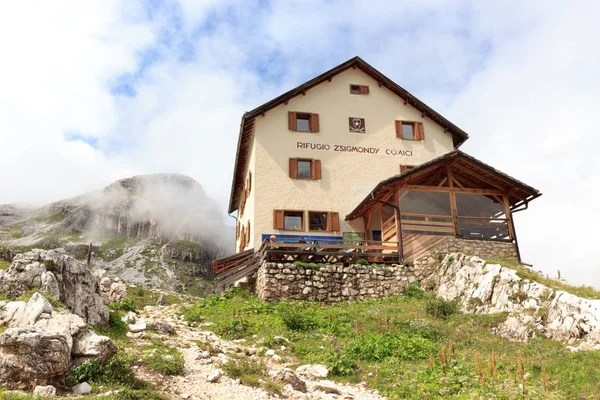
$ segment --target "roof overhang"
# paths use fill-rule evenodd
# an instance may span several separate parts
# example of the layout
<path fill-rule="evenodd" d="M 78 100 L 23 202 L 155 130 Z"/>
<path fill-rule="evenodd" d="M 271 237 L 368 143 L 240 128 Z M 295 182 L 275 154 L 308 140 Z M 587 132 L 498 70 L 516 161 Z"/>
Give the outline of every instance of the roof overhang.
<path fill-rule="evenodd" d="M 440 125 L 445 131 L 452 135 L 454 148 L 458 148 L 468 139 L 469 135 L 416 97 L 384 75 L 369 64 L 357 56 L 343 63 L 307 82 L 244 114 L 242 118 L 239 135 L 228 213 L 233 213 L 237 209 L 243 184 L 245 180 L 245 172 L 253 132 L 254 118 L 265 113 L 275 107 L 288 102 L 291 98 L 305 93 L 313 87 L 327 81 L 331 81 L 334 76 L 350 68 L 357 68 L 364 72 L 378 82 L 379 86 L 385 87 L 403 99 L 405 104 L 409 104 L 421 112 L 423 116 L 428 118 Z"/>
<path fill-rule="evenodd" d="M 502 172 L 459 150 L 455 150 L 449 153 L 389 178 L 379 183 L 351 213 L 344 218 L 349 221 L 369 214 L 381 204 L 381 200 L 387 198 L 396 191 L 409 187 L 413 189 L 421 186 L 430 188 L 439 185 L 443 181 L 446 168 L 451 167 L 461 175 L 461 179 L 468 181 L 475 190 L 479 190 L 482 194 L 496 192 L 506 194 L 511 209 L 517 208 L 542 195 L 538 190 Z M 440 190 L 453 190 L 448 188 L 439 187 Z"/>

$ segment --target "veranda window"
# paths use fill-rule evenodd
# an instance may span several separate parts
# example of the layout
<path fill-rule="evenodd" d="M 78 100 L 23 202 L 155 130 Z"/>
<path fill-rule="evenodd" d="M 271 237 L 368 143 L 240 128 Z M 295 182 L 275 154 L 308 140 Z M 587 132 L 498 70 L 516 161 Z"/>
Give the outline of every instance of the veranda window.
<path fill-rule="evenodd" d="M 450 193 L 446 192 L 410 191 L 399 190 L 399 194 L 401 214 L 402 233 L 406 234 L 449 235 L 454 235 Z"/>
<path fill-rule="evenodd" d="M 505 213 L 504 197 L 487 195 L 455 193 L 456 202 L 459 236 L 468 238 L 485 239 L 510 239 L 508 218 Z"/>

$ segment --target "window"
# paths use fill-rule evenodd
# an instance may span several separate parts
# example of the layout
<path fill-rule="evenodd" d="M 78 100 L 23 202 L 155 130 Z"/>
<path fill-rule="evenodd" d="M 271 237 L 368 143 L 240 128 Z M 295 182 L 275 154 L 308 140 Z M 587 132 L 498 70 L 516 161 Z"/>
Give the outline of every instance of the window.
<path fill-rule="evenodd" d="M 300 211 L 284 211 L 284 230 L 288 230 L 303 231 L 304 229 L 304 225 L 303 221 L 304 213 Z"/>
<path fill-rule="evenodd" d="M 414 124 L 410 123 L 402 123 L 402 138 L 405 139 L 413 139 L 415 138 L 414 133 Z"/>
<path fill-rule="evenodd" d="M 366 133 L 365 123 L 365 119 L 364 118 L 354 117 L 349 117 L 349 132 L 354 133 L 362 133 L 362 134 Z"/>
<path fill-rule="evenodd" d="M 288 126 L 289 130 L 300 132 L 310 132 L 314 133 L 319 132 L 319 114 L 310 113 L 294 112 L 288 112 Z"/>
<path fill-rule="evenodd" d="M 401 139 L 414 140 L 424 140 L 424 130 L 422 122 L 402 121 L 395 121 L 396 129 L 396 136 Z"/>
<path fill-rule="evenodd" d="M 289 174 L 290 178 L 297 179 L 321 179 L 321 161 L 313 159 L 303 159 L 289 158 Z"/>
<path fill-rule="evenodd" d="M 309 212 L 309 231 L 327 231 L 327 212 Z"/>
<path fill-rule="evenodd" d="M 297 177 L 301 179 L 310 179 L 311 177 L 311 168 L 312 162 L 309 160 L 297 160 L 298 172 Z"/>
<path fill-rule="evenodd" d="M 369 94 L 369 86 L 363 85 L 357 85 L 351 84 L 350 87 L 350 94 L 360 95 L 364 95 Z"/>
<path fill-rule="evenodd" d="M 292 210 L 273 210 L 273 229 L 296 231 L 305 231 L 304 216 L 304 211 Z M 340 232 L 339 213 L 336 212 L 308 211 L 309 218 L 308 229 L 310 231 L 321 231 Z"/>
<path fill-rule="evenodd" d="M 406 171 L 414 168 L 414 166 L 412 165 L 400 165 L 400 173 L 402 173 Z"/>
<path fill-rule="evenodd" d="M 296 130 L 299 131 L 309 132 L 310 130 L 310 115 L 306 114 L 297 114 L 296 119 Z"/>

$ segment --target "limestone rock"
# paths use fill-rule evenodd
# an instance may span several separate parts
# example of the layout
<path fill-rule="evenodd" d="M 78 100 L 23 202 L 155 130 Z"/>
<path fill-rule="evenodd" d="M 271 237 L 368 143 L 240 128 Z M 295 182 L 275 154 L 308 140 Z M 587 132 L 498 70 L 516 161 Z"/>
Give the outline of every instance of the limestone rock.
<path fill-rule="evenodd" d="M 306 383 L 299 378 L 294 371 L 288 368 L 284 368 L 284 369 L 280 371 L 277 377 L 281 381 L 289 384 L 296 390 L 305 393 L 307 389 Z"/>
<path fill-rule="evenodd" d="M 153 331 L 163 334 L 166 334 L 171 335 L 175 333 L 175 330 L 173 326 L 167 323 L 161 322 L 153 322 L 150 326 Z"/>
<path fill-rule="evenodd" d="M 61 301 L 70 311 L 84 319 L 87 324 L 104 324 L 108 322 L 109 311 L 100 296 L 98 282 L 85 265 L 72 257 L 55 250 L 42 250 L 36 249 L 29 252 L 15 256 L 11 265 L 0 278 L 0 289 L 10 297 L 16 297 L 28 290 L 38 289 Z"/>
<path fill-rule="evenodd" d="M 300 375 L 304 375 L 311 378 L 316 379 L 323 379 L 327 377 L 329 373 L 329 371 L 327 367 L 323 365 L 315 364 L 313 365 L 309 364 L 300 366 L 295 369 Z"/>
<path fill-rule="evenodd" d="M 127 296 L 127 289 L 126 285 L 122 282 L 120 278 L 113 276 L 106 276 L 100 279 L 99 286 L 100 294 L 105 304 L 113 302 L 120 301 L 124 300 Z"/>
<path fill-rule="evenodd" d="M 127 324 L 133 324 L 135 323 L 137 319 L 137 315 L 133 311 L 129 311 L 121 318 L 122 322 L 126 323 Z"/>
<path fill-rule="evenodd" d="M 143 319 L 137 319 L 135 324 L 131 324 L 127 326 L 130 332 L 135 333 L 142 332 L 147 329 L 147 325 Z"/>
<path fill-rule="evenodd" d="M 72 351 L 72 356 L 79 358 L 99 358 L 102 360 L 106 360 L 116 353 L 117 347 L 115 343 L 109 338 L 105 336 L 98 335 L 90 330 L 86 330 L 83 334 L 79 335 L 74 341 Z"/>
<path fill-rule="evenodd" d="M 46 385 L 48 386 L 36 386 L 34 389 L 33 394 L 34 396 L 47 397 L 51 397 L 56 396 L 56 389 L 55 387 L 51 385 Z"/>
<path fill-rule="evenodd" d="M 65 374 L 69 367 L 71 358 L 70 353 L 69 340 L 65 334 L 53 332 L 47 332 L 37 327 L 28 327 L 24 328 L 10 328 L 0 335 L 0 380 L 6 383 L 13 383 L 20 382 L 29 387 L 51 383 Z"/>
<path fill-rule="evenodd" d="M 215 369 L 211 371 L 207 377 L 207 382 L 214 383 L 215 383 L 220 379 L 221 375 L 221 374 L 220 370 L 216 369 Z"/>
<path fill-rule="evenodd" d="M 91 393 L 92 389 L 92 388 L 87 382 L 83 382 L 73 387 L 72 391 L 74 395 L 85 395 Z"/>
<path fill-rule="evenodd" d="M 321 381 L 323 382 L 318 383 L 314 386 L 314 390 L 317 391 L 321 391 L 328 394 L 341 395 L 341 391 L 330 382 L 325 381 Z"/>

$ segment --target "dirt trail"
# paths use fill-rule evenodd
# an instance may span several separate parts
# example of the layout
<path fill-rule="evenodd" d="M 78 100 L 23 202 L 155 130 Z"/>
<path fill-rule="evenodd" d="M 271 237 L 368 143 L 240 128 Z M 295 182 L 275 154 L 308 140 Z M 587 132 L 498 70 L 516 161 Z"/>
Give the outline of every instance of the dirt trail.
<path fill-rule="evenodd" d="M 162 322 L 171 325 L 176 331 L 176 335 L 162 335 L 154 332 L 144 331 L 141 338 L 136 339 L 141 345 L 150 340 L 161 340 L 168 345 L 176 348 L 183 354 L 185 362 L 184 371 L 181 376 L 166 376 L 142 366 L 136 369 L 136 374 L 139 378 L 155 383 L 161 393 L 171 399 L 186 399 L 197 400 L 201 399 L 222 400 L 245 399 L 276 399 L 285 398 L 294 400 L 333 399 L 378 400 L 385 399 L 375 391 L 369 390 L 362 385 L 338 384 L 322 377 L 322 370 L 305 367 L 302 373 L 288 369 L 277 354 L 270 351 L 263 356 L 259 355 L 262 349 L 252 346 L 245 346 L 242 341 L 229 341 L 221 339 L 212 332 L 205 330 L 201 327 L 191 328 L 181 318 L 178 305 L 164 307 L 147 307 L 140 313 L 139 318 L 143 318 L 147 324 Z M 283 389 L 281 395 L 271 394 L 260 388 L 251 387 L 240 384 L 239 380 L 230 378 L 222 373 L 220 363 L 229 361 L 231 356 L 257 358 L 261 357 L 268 366 L 268 375 L 280 382 Z M 212 352 L 204 351 L 196 344 L 200 342 L 208 344 Z M 208 380 L 220 375 L 213 383 Z M 305 384 L 306 392 L 294 389 L 304 389 Z"/>

